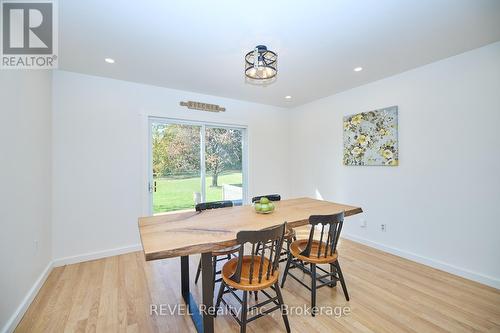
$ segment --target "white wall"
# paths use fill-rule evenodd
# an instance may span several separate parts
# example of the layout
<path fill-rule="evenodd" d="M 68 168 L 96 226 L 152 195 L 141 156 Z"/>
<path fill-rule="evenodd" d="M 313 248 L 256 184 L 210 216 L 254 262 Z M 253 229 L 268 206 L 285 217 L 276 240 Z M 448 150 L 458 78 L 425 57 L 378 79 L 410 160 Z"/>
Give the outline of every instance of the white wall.
<path fill-rule="evenodd" d="M 498 230 L 500 211 L 500 139 L 497 128 L 500 121 L 500 42 L 290 110 L 263 105 L 60 71 L 53 74 L 43 71 L 1 71 L 0 76 L 0 185 L 1 250 L 0 255 L 0 327 L 4 331 L 13 328 L 50 270 L 52 258 L 58 264 L 109 254 L 109 250 L 126 251 L 138 247 L 137 217 L 148 213 L 147 174 L 147 116 L 155 116 L 247 125 L 250 138 L 249 195 L 278 192 L 286 196 L 315 196 L 329 200 L 362 205 L 366 214 L 347 219 L 344 235 L 369 244 L 500 288 L 500 234 Z M 391 105 L 399 105 L 400 166 L 395 168 L 377 167 L 346 167 L 342 165 L 342 116 Z M 188 110 L 179 106 L 179 101 L 192 99 L 227 106 L 227 113 L 217 114 Z M 367 229 L 359 228 L 362 217 L 368 221 Z M 387 232 L 378 231 L 381 223 L 387 223 Z"/>
<path fill-rule="evenodd" d="M 51 157 L 51 73 L 46 71 L 38 71 L 2 70 L 0 74 L 0 236 L 0 331 L 11 329 L 15 326 L 46 275 L 51 261 Z M 37 248 L 34 241 L 38 242 Z"/>
<path fill-rule="evenodd" d="M 61 71 L 55 71 L 53 81 L 53 153 L 54 157 L 53 178 L 53 222 L 54 256 L 57 265 L 81 259 L 81 255 L 114 249 L 118 252 L 133 249 L 139 244 L 137 217 L 148 214 L 147 171 L 147 116 L 156 116 L 233 124 L 247 125 L 249 140 L 249 195 L 276 192 L 287 195 L 287 149 L 288 145 L 287 110 L 264 105 L 204 95 Z M 179 101 L 192 100 L 222 105 L 228 109 L 225 113 L 212 113 L 190 110 L 179 106 Z"/>
<path fill-rule="evenodd" d="M 329 200 L 362 205 L 365 215 L 348 218 L 343 235 L 366 243 L 500 288 L 500 234 L 498 230 L 500 211 L 500 137 L 497 132 L 500 121 L 500 42 L 290 110 L 252 103 L 60 71 L 7 71 L 0 72 L 0 185 L 0 221 L 2 226 L 0 260 L 0 331 L 13 329 L 50 270 L 52 258 L 58 264 L 109 254 L 109 250 L 126 251 L 138 247 L 137 216 L 148 214 L 147 173 L 147 116 L 155 116 L 247 125 L 250 139 L 249 195 L 278 192 L 286 196 L 315 196 Z M 346 167 L 342 165 L 342 116 L 392 105 L 399 105 L 399 124 L 400 166 L 395 168 L 377 167 Z M 179 101 L 191 99 L 227 106 L 227 113 L 217 114 L 188 110 L 179 106 Z M 378 231 L 381 223 L 387 223 L 387 232 Z M 368 228 L 360 228 L 361 219 L 367 219 Z"/>
<path fill-rule="evenodd" d="M 344 235 L 458 274 L 500 287 L 500 235 L 498 231 L 500 219 L 500 137 L 498 129 L 500 122 L 500 42 L 401 74 L 316 101 L 293 110 L 290 122 L 291 139 L 290 152 L 293 179 L 291 195 L 321 196 L 325 199 L 362 206 L 366 214 L 347 219 Z M 400 167 L 347 167 L 342 165 L 342 116 L 393 105 L 399 105 L 399 135 Z M 362 217 L 368 221 L 367 229 L 359 228 Z M 387 223 L 387 232 L 381 232 L 379 228 L 380 223 Z"/>

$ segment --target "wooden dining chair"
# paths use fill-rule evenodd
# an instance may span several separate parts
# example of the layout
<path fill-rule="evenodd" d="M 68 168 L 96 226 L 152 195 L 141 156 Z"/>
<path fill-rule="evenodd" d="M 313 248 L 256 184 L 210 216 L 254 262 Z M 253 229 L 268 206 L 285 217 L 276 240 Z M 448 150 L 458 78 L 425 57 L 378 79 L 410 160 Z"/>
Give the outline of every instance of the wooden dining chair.
<path fill-rule="evenodd" d="M 220 285 L 215 308 L 217 313 L 220 306 L 221 302 L 225 304 L 231 314 L 240 325 L 240 332 L 244 333 L 246 330 L 246 324 L 267 314 L 279 309 L 282 313 L 283 318 L 287 332 L 290 332 L 290 327 L 284 306 L 283 299 L 279 285 L 279 255 L 282 245 L 286 228 L 286 223 L 281 225 L 257 231 L 241 231 L 237 233 L 237 242 L 240 247 L 238 257 L 232 259 L 225 263 L 222 269 L 222 281 Z M 268 299 L 248 308 L 248 293 L 254 291 L 261 291 Z M 241 304 L 240 319 L 223 297 L 229 293 Z M 248 318 L 249 310 L 253 311 L 271 303 L 275 306 L 258 312 L 250 318 Z M 263 250 L 260 255 L 255 255 L 255 250 L 256 244 L 264 244 Z M 245 246 L 247 243 L 251 244 L 251 250 L 250 255 L 245 255 Z M 275 296 L 270 295 L 265 289 L 271 289 L 275 292 Z M 242 298 L 235 292 L 242 291 Z"/>
<path fill-rule="evenodd" d="M 254 203 L 258 201 L 260 201 L 261 198 L 264 197 L 268 198 L 271 201 L 279 201 L 281 200 L 281 196 L 278 194 L 268 194 L 270 195 L 266 195 L 256 196 L 252 198 L 252 203 Z"/>
<path fill-rule="evenodd" d="M 280 262 L 283 262 L 287 260 L 287 256 L 289 251 L 289 247 L 292 241 L 296 240 L 296 235 L 295 230 L 289 227 L 286 228 L 284 239 L 286 243 L 286 248 L 283 248 L 280 255 Z M 270 195 L 266 195 L 256 196 L 252 198 L 252 203 L 254 203 L 258 201 L 263 197 L 267 198 L 271 201 L 280 201 L 282 197 L 278 194 L 268 194 Z M 256 250 L 256 254 L 259 254 L 260 249 L 259 245 Z"/>
<path fill-rule="evenodd" d="M 337 281 L 341 282 L 342 287 L 346 300 L 349 301 L 349 297 L 343 275 L 338 260 L 338 253 L 336 249 L 342 228 L 344 217 L 344 212 L 331 215 L 314 215 L 309 217 L 309 223 L 311 227 L 308 239 L 302 239 L 294 241 L 290 246 L 290 250 L 283 276 L 281 285 L 282 289 L 288 275 L 311 291 L 311 311 L 313 317 L 317 311 L 316 304 L 316 289 L 326 286 L 332 287 L 335 286 Z M 306 285 L 303 281 L 295 276 L 290 272 L 290 268 L 299 268 L 305 273 L 311 275 L 311 286 Z M 314 235 L 316 228 L 321 224 L 321 232 L 319 241 L 314 239 Z M 318 265 L 321 264 L 330 264 L 330 269 L 329 273 Z M 318 275 L 316 270 L 320 270 L 323 275 Z M 306 267 L 306 263 L 310 265 L 310 269 Z"/>
<path fill-rule="evenodd" d="M 217 279 L 216 276 L 222 272 L 216 270 L 217 262 L 231 259 L 231 255 L 239 251 L 239 246 L 235 246 L 229 247 L 213 252 L 212 255 L 213 264 L 214 284 L 222 279 Z M 226 201 L 219 201 L 200 203 L 195 206 L 195 210 L 201 213 L 202 211 L 221 208 L 233 207 L 233 202 L 228 200 Z M 201 271 L 201 258 L 200 258 L 195 279 L 195 284 L 198 282 Z"/>

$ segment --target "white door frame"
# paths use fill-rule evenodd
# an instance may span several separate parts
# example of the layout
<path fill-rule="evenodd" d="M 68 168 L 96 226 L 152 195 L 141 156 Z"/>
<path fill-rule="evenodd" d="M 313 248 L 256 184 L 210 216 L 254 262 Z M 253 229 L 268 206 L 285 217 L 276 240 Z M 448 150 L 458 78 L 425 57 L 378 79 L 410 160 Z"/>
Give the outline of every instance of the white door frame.
<path fill-rule="evenodd" d="M 200 169 L 202 201 L 205 201 L 206 195 L 206 176 L 205 153 L 205 136 L 206 128 L 224 128 L 242 130 L 242 183 L 243 204 L 248 203 L 248 133 L 246 125 L 231 124 L 188 120 L 172 118 L 149 116 L 148 120 L 148 183 L 146 187 L 149 197 L 149 214 L 153 215 L 153 191 L 150 190 L 153 185 L 152 160 L 152 123 L 158 123 L 167 125 L 170 124 L 200 126 L 200 135 Z"/>

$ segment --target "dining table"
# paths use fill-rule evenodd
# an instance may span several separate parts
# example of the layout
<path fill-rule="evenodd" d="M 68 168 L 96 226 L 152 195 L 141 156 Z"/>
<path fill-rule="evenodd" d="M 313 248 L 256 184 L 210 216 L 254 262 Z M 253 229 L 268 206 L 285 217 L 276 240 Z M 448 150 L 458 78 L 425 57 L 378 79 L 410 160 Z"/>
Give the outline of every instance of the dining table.
<path fill-rule="evenodd" d="M 208 210 L 202 212 L 188 211 L 143 217 L 138 218 L 139 232 L 146 261 L 180 257 L 180 266 L 181 294 L 186 305 L 195 327 L 198 332 L 210 333 L 214 332 L 214 317 L 213 313 L 214 289 L 212 258 L 212 252 L 220 250 L 237 244 L 236 237 L 237 233 L 244 230 L 260 230 L 287 222 L 288 227 L 294 228 L 306 225 L 311 215 L 325 215 L 338 213 L 343 211 L 346 217 L 361 213 L 363 208 L 311 198 L 304 197 L 283 200 L 275 202 L 275 210 L 269 214 L 258 214 L 252 205 L 247 205 Z M 199 305 L 190 291 L 189 274 L 189 256 L 201 254 L 202 276 L 202 299 Z"/>

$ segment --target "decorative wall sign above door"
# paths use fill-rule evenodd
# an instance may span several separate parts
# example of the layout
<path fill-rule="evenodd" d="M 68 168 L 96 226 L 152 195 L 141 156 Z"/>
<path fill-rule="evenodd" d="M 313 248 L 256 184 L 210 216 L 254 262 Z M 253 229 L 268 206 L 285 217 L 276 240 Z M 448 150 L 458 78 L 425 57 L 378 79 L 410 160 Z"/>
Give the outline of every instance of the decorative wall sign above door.
<path fill-rule="evenodd" d="M 192 101 L 182 102 L 181 100 L 180 105 L 182 106 L 186 106 L 187 108 L 196 110 L 214 112 L 224 112 L 227 110 L 223 107 L 220 107 L 219 105 L 204 103 Z"/>

